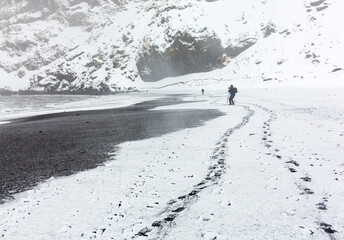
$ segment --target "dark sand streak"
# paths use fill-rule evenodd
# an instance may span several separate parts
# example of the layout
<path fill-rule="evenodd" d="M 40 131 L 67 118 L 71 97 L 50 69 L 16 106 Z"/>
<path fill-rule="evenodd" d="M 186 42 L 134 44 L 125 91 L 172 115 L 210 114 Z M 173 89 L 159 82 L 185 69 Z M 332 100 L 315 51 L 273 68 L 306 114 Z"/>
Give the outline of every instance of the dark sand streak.
<path fill-rule="evenodd" d="M 116 145 L 125 142 L 155 137 L 186 128 L 196 127 L 207 121 L 223 115 L 217 110 L 184 110 L 162 111 L 148 111 L 154 107 L 185 103 L 175 96 L 163 99 L 140 103 L 129 107 L 113 109 L 49 114 L 12 120 L 12 124 L 0 125 L 0 204 L 10 198 L 12 194 L 26 190 L 53 176 L 65 176 L 96 167 L 109 159 L 108 153 L 114 151 Z"/>

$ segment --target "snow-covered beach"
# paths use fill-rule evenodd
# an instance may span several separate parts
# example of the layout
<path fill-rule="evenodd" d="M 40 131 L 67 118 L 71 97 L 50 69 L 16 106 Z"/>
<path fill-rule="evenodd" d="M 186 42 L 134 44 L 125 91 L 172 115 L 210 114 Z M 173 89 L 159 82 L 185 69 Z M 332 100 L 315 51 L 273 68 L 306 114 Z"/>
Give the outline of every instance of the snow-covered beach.
<path fill-rule="evenodd" d="M 15 200 L 0 205 L 0 238 L 6 239 L 234 239 L 344 239 L 344 208 L 342 204 L 344 197 L 344 162 L 342 158 L 344 152 L 343 105 L 342 88 L 239 88 L 236 106 L 226 106 L 227 92 L 220 90 L 211 90 L 210 85 L 205 95 L 190 90 L 184 100 L 200 101 L 163 107 L 157 109 L 216 109 L 226 114 L 200 126 L 169 133 L 159 137 L 122 143 L 115 155 L 109 152 L 109 161 L 103 166 L 66 177 L 52 178 L 32 189 L 15 196 Z M 183 87 L 167 90 L 163 93 L 182 91 Z"/>
<path fill-rule="evenodd" d="M 216 110 L 169 110 L 149 111 L 160 106 L 175 105 L 185 102 L 177 95 L 172 95 L 151 101 L 147 100 L 130 106 L 107 109 L 71 111 L 53 113 L 12 119 L 6 124 L 0 128 L 0 144 L 1 148 L 0 169 L 1 182 L 0 203 L 14 194 L 33 187 L 38 183 L 57 176 L 67 176 L 74 173 L 91 169 L 100 165 L 108 160 L 108 153 L 114 151 L 120 143 L 156 137 L 186 128 L 196 127 L 223 114 Z M 140 102 L 141 96 L 130 96 Z M 69 100 L 69 96 L 60 96 L 60 98 Z M 100 97 L 94 100 L 96 104 Z M 44 100 L 51 98 L 47 95 Z M 118 96 L 119 100 L 124 96 Z M 25 97 L 26 101 L 31 98 Z M 35 99 L 36 95 L 31 97 Z"/>
<path fill-rule="evenodd" d="M 343 63 L 344 31 L 340 30 L 344 22 L 344 0 L 266 0 L 262 1 L 248 0 L 165 1 L 145 0 L 5 0 L 0 2 L 0 240 L 123 239 L 208 240 L 344 240 L 344 67 Z M 228 96 L 227 89 L 231 84 L 238 88 L 235 107 L 226 105 Z M 141 113 L 135 106 L 146 107 Z M 38 93 L 43 95 L 16 95 Z"/>

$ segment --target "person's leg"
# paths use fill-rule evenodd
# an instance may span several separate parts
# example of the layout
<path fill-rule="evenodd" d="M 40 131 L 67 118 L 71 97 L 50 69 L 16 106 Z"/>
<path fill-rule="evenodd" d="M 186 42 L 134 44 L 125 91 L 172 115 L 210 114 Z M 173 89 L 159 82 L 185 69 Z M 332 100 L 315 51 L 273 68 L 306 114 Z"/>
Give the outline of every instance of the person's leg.
<path fill-rule="evenodd" d="M 231 95 L 229 99 L 229 105 L 232 105 L 233 100 L 233 96 Z"/>

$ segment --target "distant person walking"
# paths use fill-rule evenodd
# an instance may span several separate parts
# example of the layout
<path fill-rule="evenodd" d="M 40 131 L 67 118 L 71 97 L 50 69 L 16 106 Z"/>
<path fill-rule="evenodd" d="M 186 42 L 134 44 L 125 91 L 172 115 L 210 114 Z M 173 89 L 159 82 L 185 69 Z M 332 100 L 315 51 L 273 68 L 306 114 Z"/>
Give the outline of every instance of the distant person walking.
<path fill-rule="evenodd" d="M 202 91 L 202 95 L 203 95 L 205 90 L 202 88 L 201 93 Z"/>
<path fill-rule="evenodd" d="M 233 105 L 235 104 L 234 102 L 234 98 L 237 92 L 239 92 L 236 90 L 238 89 L 232 86 L 234 85 L 231 85 L 228 89 L 229 96 L 228 101 L 229 105 Z"/>

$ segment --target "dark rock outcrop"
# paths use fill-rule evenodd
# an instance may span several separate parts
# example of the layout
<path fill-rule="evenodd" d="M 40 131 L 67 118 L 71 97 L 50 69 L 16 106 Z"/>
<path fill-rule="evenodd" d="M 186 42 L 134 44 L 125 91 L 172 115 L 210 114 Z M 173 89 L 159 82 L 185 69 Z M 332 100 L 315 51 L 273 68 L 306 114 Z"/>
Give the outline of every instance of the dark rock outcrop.
<path fill-rule="evenodd" d="M 314 7 L 317 6 L 318 6 L 325 2 L 325 0 L 316 0 L 318 1 L 311 2 L 310 5 Z"/>
<path fill-rule="evenodd" d="M 137 60 L 137 66 L 140 75 L 143 80 L 148 82 L 157 81 L 167 77 L 172 77 L 179 76 L 191 73 L 211 71 L 215 68 L 219 68 L 223 66 L 221 58 L 224 53 L 224 50 L 219 39 L 215 35 L 196 38 L 190 34 L 185 32 L 177 32 L 175 36 L 171 37 L 171 44 L 161 52 L 158 46 L 153 45 L 147 46 L 139 53 Z"/>
<path fill-rule="evenodd" d="M 230 44 L 229 45 L 229 46 L 225 48 L 225 52 L 228 57 L 233 58 L 234 58 L 252 46 L 257 42 L 257 39 L 255 38 L 248 38 L 241 41 L 237 44 L 236 45 Z"/>
<path fill-rule="evenodd" d="M 261 29 L 264 35 L 264 39 L 265 38 L 269 36 L 273 33 L 276 33 L 277 32 L 276 28 L 277 30 L 277 26 L 274 24 L 270 22 L 265 26 L 261 28 L 263 29 Z"/>

